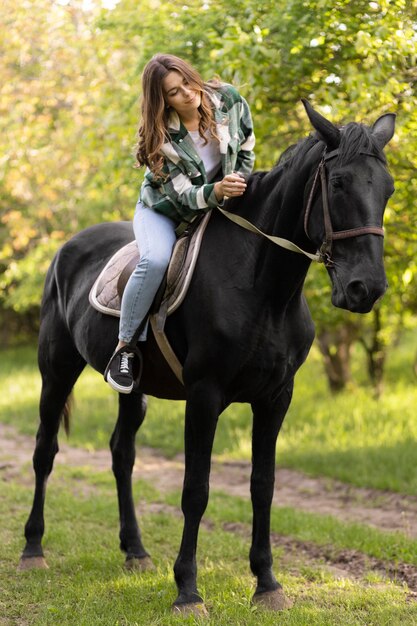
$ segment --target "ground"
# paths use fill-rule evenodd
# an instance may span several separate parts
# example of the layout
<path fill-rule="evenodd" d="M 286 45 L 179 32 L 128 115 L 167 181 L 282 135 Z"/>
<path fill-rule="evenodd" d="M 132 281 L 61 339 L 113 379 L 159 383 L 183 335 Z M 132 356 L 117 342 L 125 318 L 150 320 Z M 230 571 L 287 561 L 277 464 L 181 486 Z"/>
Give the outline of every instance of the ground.
<path fill-rule="evenodd" d="M 364 523 L 384 531 L 400 531 L 410 537 L 417 538 L 417 497 L 400 495 L 396 493 L 357 488 L 328 478 L 313 478 L 293 470 L 277 468 L 274 501 L 276 507 L 292 507 L 314 513 L 334 516 L 344 521 Z M 388 563 L 353 550 L 336 550 L 331 546 L 319 546 L 312 542 L 300 541 L 272 533 L 272 542 L 284 549 L 285 559 L 296 567 L 300 557 L 304 562 L 321 560 L 334 576 L 357 578 L 362 576 L 365 571 L 371 570 L 390 578 L 408 583 L 410 600 L 417 596 L 417 568 L 408 564 Z M 183 459 L 181 455 L 169 460 L 153 449 L 140 447 L 137 452 L 137 459 L 134 469 L 134 476 L 150 483 L 163 493 L 181 489 L 183 474 Z M 34 442 L 32 438 L 17 433 L 13 427 L 0 424 L 0 476 L 4 481 L 13 480 L 34 482 L 30 472 L 24 471 L 31 462 Z M 212 489 L 236 496 L 249 497 L 250 464 L 246 462 L 221 462 L 213 460 L 211 482 Z M 62 441 L 56 463 L 74 467 L 90 467 L 95 470 L 111 469 L 110 450 L 91 451 L 73 447 Z M 155 503 L 146 505 L 152 512 L 167 511 L 180 516 L 179 510 L 166 504 Z M 224 530 L 240 534 L 248 534 L 248 529 L 244 525 L 229 523 L 224 525 Z"/>

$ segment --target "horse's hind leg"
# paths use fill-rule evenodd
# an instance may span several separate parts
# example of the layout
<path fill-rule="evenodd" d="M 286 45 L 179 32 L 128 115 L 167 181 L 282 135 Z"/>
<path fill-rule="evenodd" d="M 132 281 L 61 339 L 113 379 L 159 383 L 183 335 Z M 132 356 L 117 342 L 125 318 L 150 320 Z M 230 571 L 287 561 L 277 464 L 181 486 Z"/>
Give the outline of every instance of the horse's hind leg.
<path fill-rule="evenodd" d="M 291 603 L 285 595 L 280 584 L 276 580 L 272 571 L 272 557 L 270 541 L 270 515 L 274 490 L 275 472 L 275 456 L 276 440 L 292 397 L 293 381 L 275 401 L 258 402 L 253 404 L 252 466 L 251 485 L 251 492 L 253 512 L 253 523 L 252 544 L 250 552 L 250 563 L 253 574 L 257 577 L 257 586 L 253 601 L 273 610 L 279 610 L 291 607 Z"/>
<path fill-rule="evenodd" d="M 59 449 L 57 437 L 61 419 L 68 411 L 69 396 L 76 381 L 85 366 L 85 362 L 74 347 L 67 330 L 63 326 L 58 331 L 56 319 L 53 324 L 48 325 L 44 323 L 40 333 L 39 344 L 39 366 L 42 377 L 42 387 L 40 401 L 40 424 L 37 432 L 35 449 L 33 457 L 33 465 L 36 477 L 34 498 L 32 509 L 25 527 L 26 544 L 20 562 L 20 569 L 24 569 L 36 567 L 47 567 L 43 554 L 42 539 L 44 532 L 44 507 L 47 479 L 52 470 L 54 458 Z M 46 337 L 51 332 L 51 338 Z"/>
<path fill-rule="evenodd" d="M 126 566 L 130 569 L 137 569 L 144 570 L 153 568 L 152 562 L 142 543 L 140 532 L 136 517 L 132 492 L 132 474 L 135 458 L 135 439 L 136 433 L 144 419 L 146 411 L 146 397 L 142 394 L 136 392 L 129 394 L 119 394 L 119 413 L 117 422 L 110 441 L 110 445 L 112 456 L 112 466 L 117 486 L 120 521 L 120 547 L 126 554 Z"/>

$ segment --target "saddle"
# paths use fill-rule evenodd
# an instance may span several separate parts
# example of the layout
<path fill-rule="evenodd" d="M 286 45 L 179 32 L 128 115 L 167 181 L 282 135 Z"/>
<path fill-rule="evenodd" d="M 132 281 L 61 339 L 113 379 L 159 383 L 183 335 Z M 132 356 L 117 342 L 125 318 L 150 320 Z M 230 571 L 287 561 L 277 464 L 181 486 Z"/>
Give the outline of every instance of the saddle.
<path fill-rule="evenodd" d="M 182 303 L 187 293 L 195 267 L 203 236 L 211 214 L 209 211 L 195 226 L 196 221 L 183 233 L 175 243 L 170 263 L 163 281 L 155 297 L 149 316 L 150 325 L 158 346 L 164 357 L 178 379 L 182 384 L 182 366 L 174 353 L 164 332 L 166 317 L 174 312 Z M 121 248 L 111 257 L 92 286 L 89 295 L 90 304 L 97 310 L 105 314 L 120 317 L 120 311 L 122 296 L 128 280 L 140 258 L 136 241 L 132 241 Z"/>

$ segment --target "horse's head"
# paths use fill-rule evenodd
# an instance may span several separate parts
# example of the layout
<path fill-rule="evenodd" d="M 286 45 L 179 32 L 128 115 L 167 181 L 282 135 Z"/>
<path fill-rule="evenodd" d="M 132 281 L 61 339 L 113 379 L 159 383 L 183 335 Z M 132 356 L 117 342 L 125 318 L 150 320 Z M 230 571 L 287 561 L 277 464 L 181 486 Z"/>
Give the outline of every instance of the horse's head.
<path fill-rule="evenodd" d="M 306 200 L 305 229 L 308 236 L 320 249 L 332 282 L 332 301 L 335 306 L 362 313 L 370 312 L 375 302 L 385 293 L 387 285 L 383 261 L 383 216 L 386 204 L 394 189 L 392 179 L 387 169 L 383 149 L 393 136 L 395 125 L 395 114 L 382 115 L 370 128 L 360 124 L 352 123 L 339 129 L 316 111 L 308 102 L 303 100 L 307 114 L 320 139 L 324 142 L 322 162 L 308 186 Z"/>

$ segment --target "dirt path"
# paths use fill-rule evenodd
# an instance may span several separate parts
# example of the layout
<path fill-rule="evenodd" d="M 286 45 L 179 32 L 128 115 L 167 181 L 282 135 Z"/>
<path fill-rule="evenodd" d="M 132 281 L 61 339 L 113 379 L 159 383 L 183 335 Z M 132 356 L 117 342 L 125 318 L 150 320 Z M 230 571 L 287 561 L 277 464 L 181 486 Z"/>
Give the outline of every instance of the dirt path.
<path fill-rule="evenodd" d="M 353 549 L 336 549 L 331 545 L 319 545 L 312 542 L 298 540 L 271 532 L 271 541 L 273 545 L 278 546 L 283 550 L 280 559 L 281 564 L 285 562 L 290 571 L 297 575 L 300 570 L 300 564 L 305 567 L 309 563 L 315 567 L 319 561 L 323 568 L 335 578 L 346 578 L 360 580 L 371 571 L 376 574 L 383 580 L 392 581 L 398 584 L 406 583 L 407 587 L 407 600 L 415 602 L 417 598 L 417 567 L 406 563 L 385 561 L 362 553 Z M 248 543 L 250 539 L 250 529 L 241 524 L 229 523 L 223 525 L 224 530 L 247 537 Z"/>
<path fill-rule="evenodd" d="M 342 520 L 364 523 L 385 531 L 400 531 L 411 537 L 417 537 L 417 497 L 407 496 L 394 493 L 353 487 L 331 479 L 323 478 L 311 478 L 297 471 L 279 468 L 276 475 L 276 485 L 274 497 L 274 504 L 279 507 L 288 506 L 309 512 L 332 515 Z M 34 442 L 32 438 L 18 434 L 14 428 L 0 424 L 0 478 L 6 480 L 33 481 L 31 471 L 22 471 L 24 466 L 31 463 Z M 150 448 L 139 448 L 134 471 L 136 476 L 148 481 L 163 493 L 181 488 L 183 475 L 183 461 L 181 456 L 170 461 Z M 233 462 L 221 463 L 214 460 L 211 478 L 211 489 L 242 497 L 249 497 L 250 462 Z M 90 466 L 97 470 L 110 470 L 111 464 L 110 452 L 106 450 L 91 452 L 60 442 L 60 451 L 56 459 L 56 466 L 63 464 L 71 466 Z"/>
<path fill-rule="evenodd" d="M 367 524 L 384 531 L 401 531 L 412 537 L 417 537 L 417 497 L 405 496 L 394 493 L 353 487 L 334 480 L 322 478 L 311 478 L 297 471 L 280 468 L 276 472 L 275 506 L 288 506 L 314 513 L 333 515 L 337 518 Z M 347 578 L 361 580 L 367 572 L 375 572 L 385 580 L 408 585 L 407 600 L 413 602 L 417 601 L 417 567 L 404 563 L 385 562 L 357 551 L 348 549 L 338 550 L 331 545 L 325 546 L 272 533 L 271 538 L 273 544 L 282 548 L 281 562 L 285 562 L 291 571 L 298 572 L 300 567 L 310 563 L 316 568 L 318 563 L 335 578 Z M 0 424 L 0 480 L 15 480 L 28 485 L 33 485 L 33 474 L 30 466 L 34 443 L 33 438 L 18 434 L 14 428 Z M 139 448 L 134 471 L 135 475 L 149 482 L 162 493 L 181 489 L 183 476 L 183 459 L 179 456 L 171 461 L 150 448 Z M 223 462 L 213 461 L 210 488 L 241 497 L 249 497 L 250 464 L 246 462 Z M 111 471 L 111 456 L 108 450 L 90 451 L 70 446 L 62 441 L 55 465 L 91 467 L 95 470 Z M 140 512 L 166 512 L 180 516 L 180 509 L 162 503 L 140 503 Z M 242 524 L 228 523 L 223 525 L 224 530 L 250 538 L 251 528 Z M 211 520 L 203 520 L 203 526 L 210 530 Z"/>

